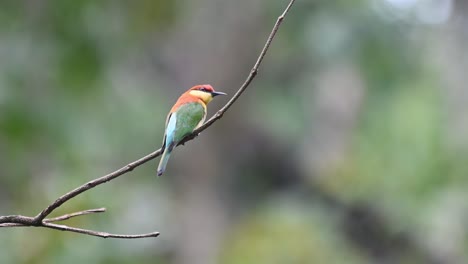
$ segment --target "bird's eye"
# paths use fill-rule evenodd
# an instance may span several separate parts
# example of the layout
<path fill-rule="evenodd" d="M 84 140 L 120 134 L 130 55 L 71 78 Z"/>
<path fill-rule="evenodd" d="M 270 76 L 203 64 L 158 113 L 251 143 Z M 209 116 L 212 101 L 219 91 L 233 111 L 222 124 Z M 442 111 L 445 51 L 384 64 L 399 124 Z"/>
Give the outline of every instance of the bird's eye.
<path fill-rule="evenodd" d="M 200 91 L 207 92 L 207 89 L 204 87 L 203 86 L 200 90 Z"/>

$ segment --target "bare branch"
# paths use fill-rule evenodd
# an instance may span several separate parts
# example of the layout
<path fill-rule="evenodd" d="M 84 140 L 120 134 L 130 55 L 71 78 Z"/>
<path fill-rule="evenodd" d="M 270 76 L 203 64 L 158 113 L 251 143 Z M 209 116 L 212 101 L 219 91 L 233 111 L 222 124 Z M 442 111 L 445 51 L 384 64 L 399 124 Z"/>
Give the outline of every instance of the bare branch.
<path fill-rule="evenodd" d="M 48 228 L 64 231 L 66 231 L 84 234 L 94 236 L 105 238 L 112 238 L 133 239 L 142 238 L 155 237 L 159 236 L 160 232 L 154 232 L 143 234 L 130 235 L 116 234 L 109 233 L 90 230 L 72 227 L 71 227 L 64 225 L 55 224 L 46 222 L 41 226 Z"/>
<path fill-rule="evenodd" d="M 35 226 L 34 223 L 34 219 L 35 218 L 26 216 L 18 215 L 10 215 L 8 216 L 0 216 L 0 227 L 4 227 L 21 226 Z"/>
<path fill-rule="evenodd" d="M 158 150 L 143 157 L 113 172 L 101 177 L 94 180 L 88 182 L 61 196 L 54 202 L 48 206 L 41 212 L 35 217 L 35 221 L 40 222 L 52 212 L 60 206 L 67 201 L 83 192 L 93 188 L 101 184 L 109 181 L 131 171 L 135 168 L 153 159 L 161 154 L 161 149 Z"/>
<path fill-rule="evenodd" d="M 36 226 L 84 234 L 106 238 L 134 238 L 155 237 L 160 234 L 157 232 L 134 235 L 125 235 L 113 234 L 71 227 L 64 225 L 53 224 L 52 222 L 66 220 L 73 217 L 94 213 L 104 212 L 105 208 L 93 209 L 68 214 L 53 218 L 45 218 L 49 215 L 56 209 L 72 198 L 97 186 L 112 180 L 131 171 L 137 167 L 161 155 L 161 149 L 159 149 L 133 162 L 132 162 L 117 170 L 101 177 L 90 181 L 68 192 L 61 196 L 34 217 L 18 215 L 0 216 L 0 227 Z M 260 66 L 280 26 L 295 0 L 290 0 L 289 4 L 278 18 L 265 44 L 247 78 L 230 100 L 213 116 L 204 124 L 182 140 L 178 145 L 183 144 L 193 139 L 200 133 L 209 127 L 223 116 L 225 112 L 229 109 L 249 86 L 257 74 Z"/>
<path fill-rule="evenodd" d="M 18 227 L 31 226 L 29 225 L 21 224 L 17 223 L 2 223 L 4 224 L 0 224 L 0 227 Z"/>
<path fill-rule="evenodd" d="M 95 213 L 99 213 L 104 212 L 107 210 L 104 208 L 97 208 L 95 209 L 91 209 L 63 215 L 58 217 L 43 219 L 45 220 L 43 221 L 48 223 L 60 221 L 67 220 L 74 217 L 90 214 Z"/>
<path fill-rule="evenodd" d="M 256 62 L 250 72 L 247 78 L 242 85 L 234 95 L 228 102 L 225 106 L 224 106 L 212 117 L 208 121 L 179 143 L 179 145 L 191 140 L 204 130 L 210 126 L 216 121 L 222 117 L 223 115 L 234 103 L 247 88 L 256 76 L 259 68 L 277 32 L 285 17 L 296 0 L 291 0 L 281 15 L 278 17 L 276 22 Z"/>

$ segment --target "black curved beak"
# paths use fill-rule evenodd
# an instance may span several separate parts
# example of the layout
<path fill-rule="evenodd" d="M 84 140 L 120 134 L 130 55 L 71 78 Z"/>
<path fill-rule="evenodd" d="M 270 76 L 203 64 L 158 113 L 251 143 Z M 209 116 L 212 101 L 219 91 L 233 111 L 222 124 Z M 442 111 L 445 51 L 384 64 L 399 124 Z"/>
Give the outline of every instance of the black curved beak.
<path fill-rule="evenodd" d="M 220 95 L 228 95 L 226 93 L 222 92 L 213 91 L 212 93 L 211 91 L 211 95 L 214 97 Z"/>

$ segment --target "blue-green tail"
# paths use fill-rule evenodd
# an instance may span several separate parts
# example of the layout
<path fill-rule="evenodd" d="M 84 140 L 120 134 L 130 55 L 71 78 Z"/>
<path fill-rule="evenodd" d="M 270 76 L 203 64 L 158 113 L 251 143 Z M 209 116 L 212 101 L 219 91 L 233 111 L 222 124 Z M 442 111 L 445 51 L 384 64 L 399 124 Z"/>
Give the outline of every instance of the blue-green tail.
<path fill-rule="evenodd" d="M 172 151 L 170 148 L 165 148 L 165 149 L 161 157 L 160 162 L 158 166 L 157 173 L 158 176 L 161 176 L 164 172 L 170 156 Z"/>

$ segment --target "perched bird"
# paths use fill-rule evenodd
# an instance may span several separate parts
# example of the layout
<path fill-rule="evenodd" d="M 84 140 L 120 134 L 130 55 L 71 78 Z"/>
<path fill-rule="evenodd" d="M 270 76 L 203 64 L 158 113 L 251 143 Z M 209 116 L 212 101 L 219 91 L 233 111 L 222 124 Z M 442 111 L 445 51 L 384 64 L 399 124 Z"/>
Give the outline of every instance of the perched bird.
<path fill-rule="evenodd" d="M 168 161 L 172 151 L 177 144 L 197 128 L 203 124 L 207 113 L 207 105 L 216 95 L 226 95 L 226 93 L 215 91 L 211 85 L 207 84 L 196 85 L 181 95 L 169 113 L 166 120 L 166 128 L 162 146 L 162 151 L 163 151 L 157 171 L 157 175 L 160 176 L 164 173 Z"/>

